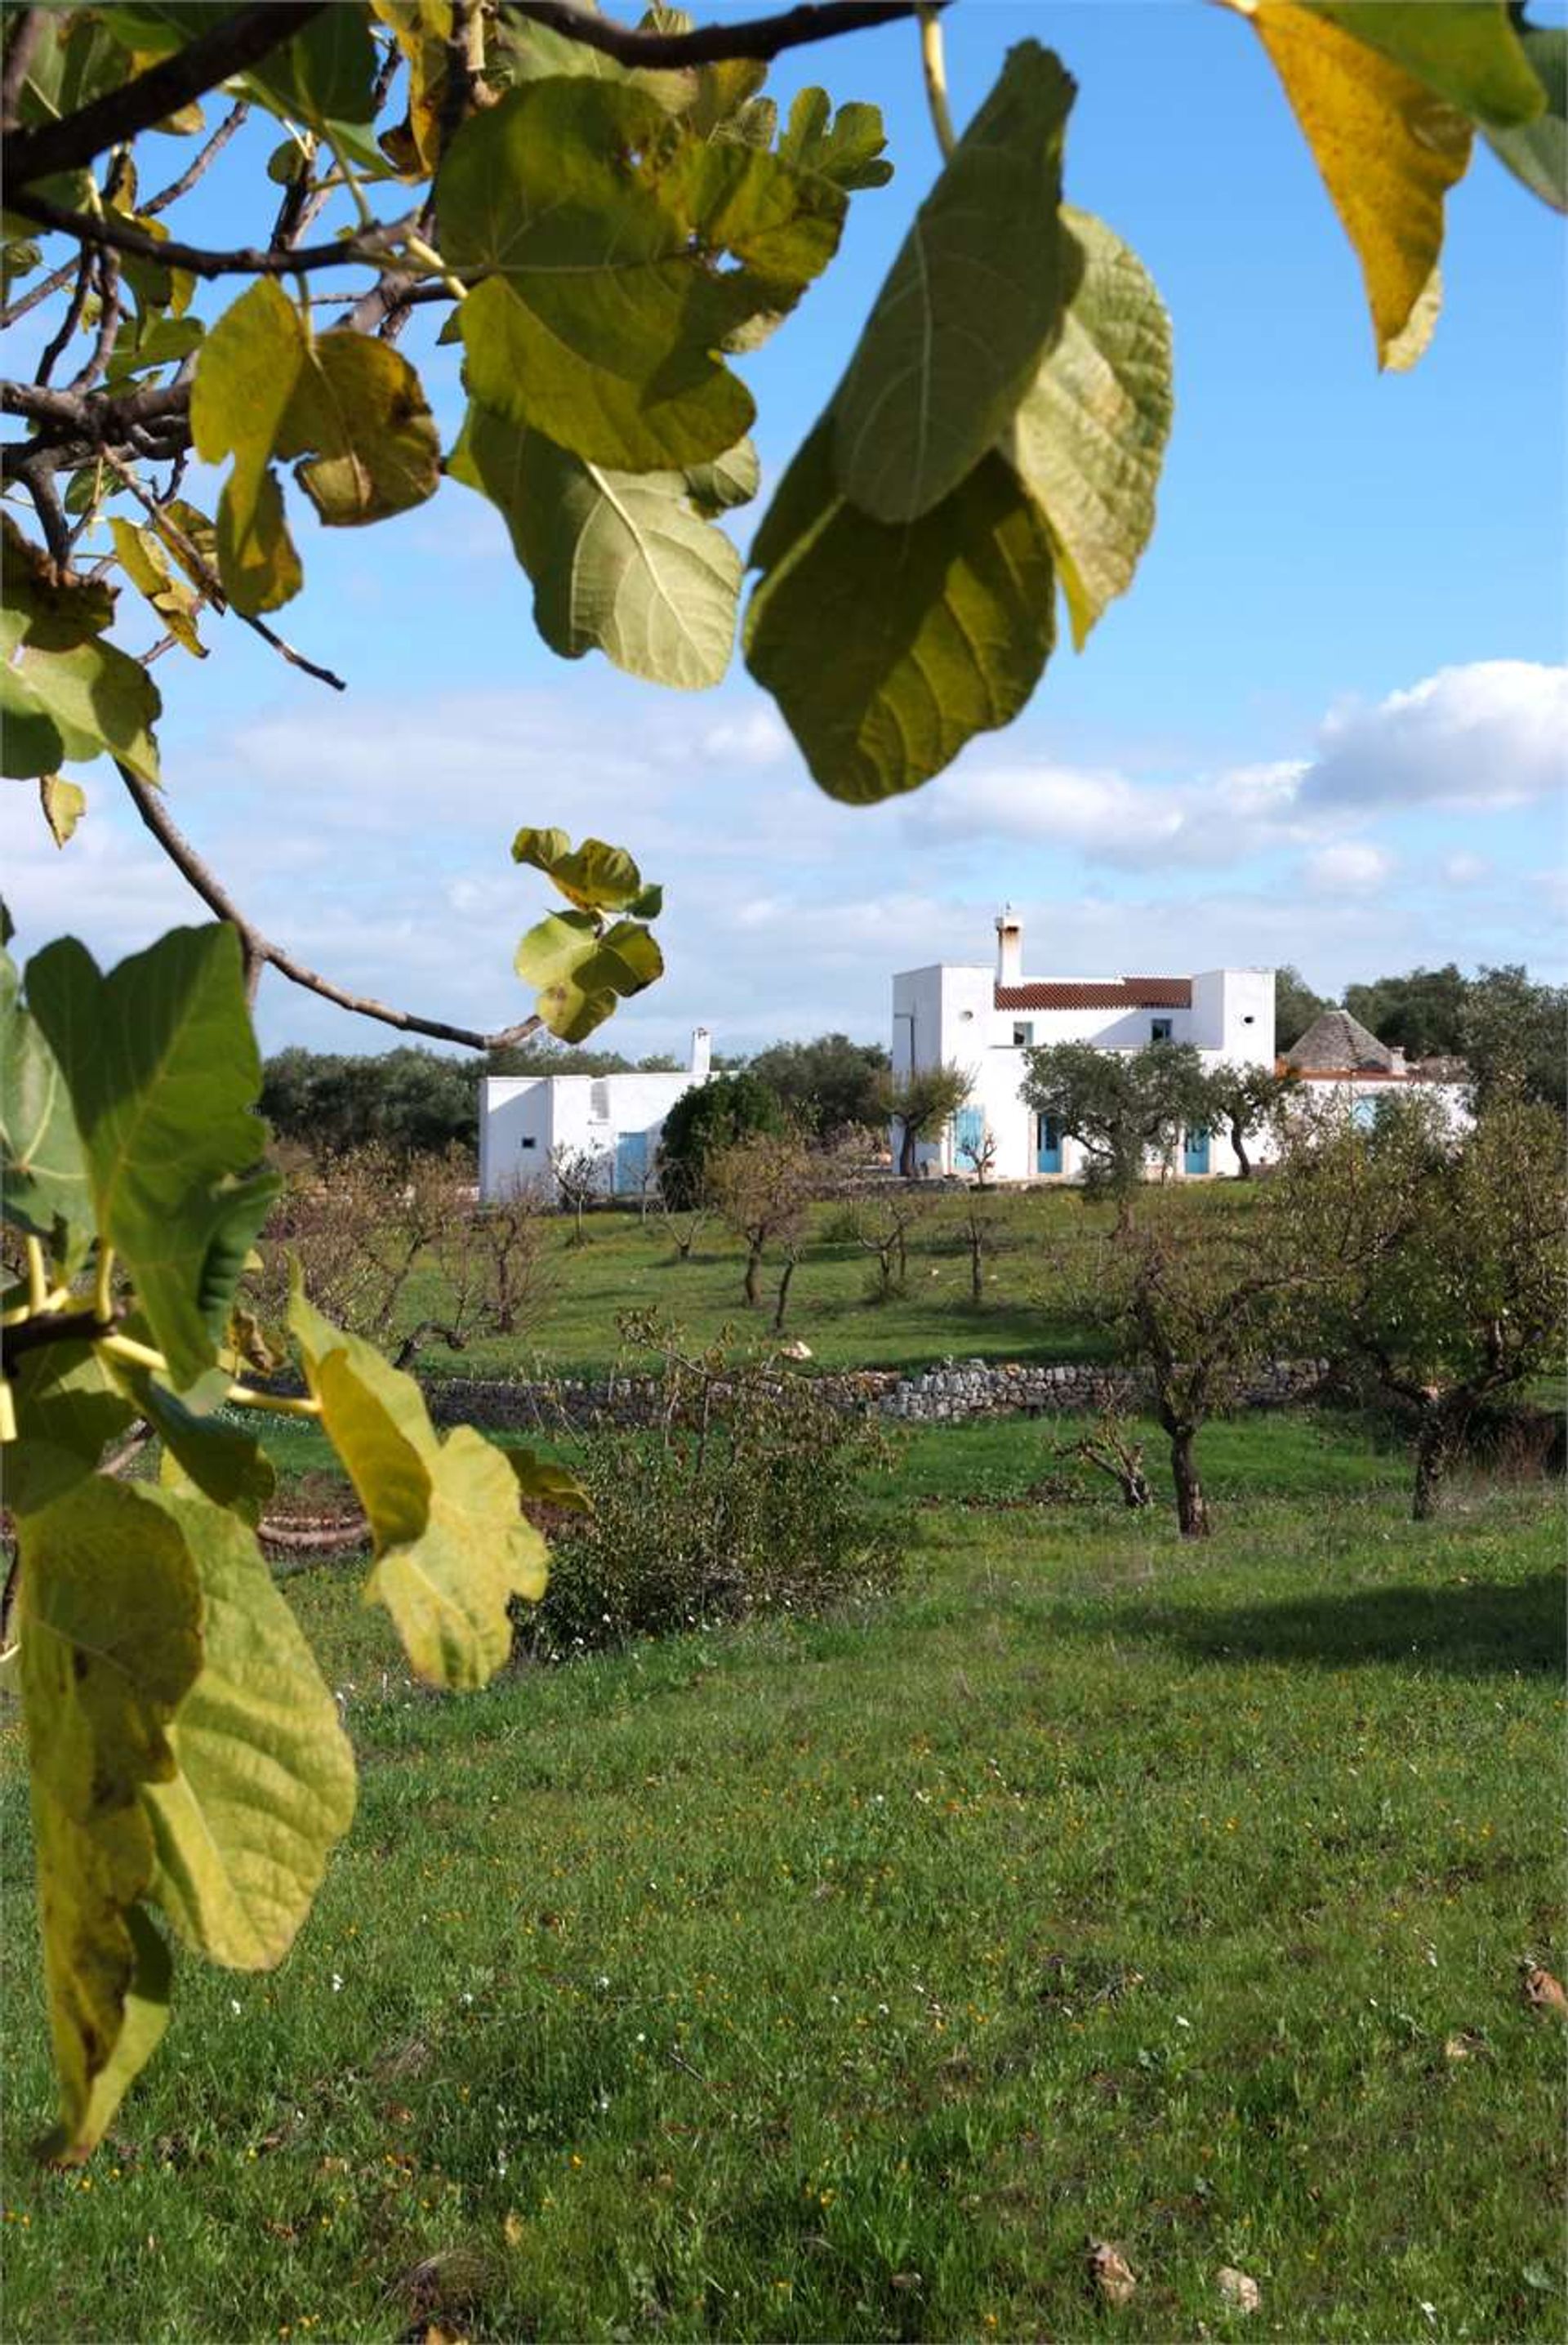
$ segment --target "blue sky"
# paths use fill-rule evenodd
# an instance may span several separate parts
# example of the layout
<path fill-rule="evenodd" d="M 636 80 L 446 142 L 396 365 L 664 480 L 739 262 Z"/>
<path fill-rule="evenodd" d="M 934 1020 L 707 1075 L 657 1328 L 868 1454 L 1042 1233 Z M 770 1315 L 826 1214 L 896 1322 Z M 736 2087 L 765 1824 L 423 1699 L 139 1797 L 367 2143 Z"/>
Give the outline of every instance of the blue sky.
<path fill-rule="evenodd" d="M 1561 814 L 1564 749 L 1563 224 L 1505 175 L 1482 145 L 1449 205 L 1445 313 L 1413 374 L 1379 377 L 1357 268 L 1259 44 L 1239 15 L 1186 0 L 1069 0 L 1058 6 L 958 0 L 946 33 L 956 114 L 963 121 L 1018 37 L 1054 44 L 1080 84 L 1067 145 L 1069 199 L 1107 218 L 1149 265 L 1175 321 L 1178 410 L 1155 539 L 1135 584 L 1077 656 L 1060 648 L 1028 713 L 915 797 L 869 810 L 824 801 L 744 670 L 713 694 L 677 696 L 543 650 L 499 518 L 452 483 L 420 512 L 369 532 L 326 533 L 295 512 L 308 584 L 279 625 L 351 683 L 342 700 L 282 665 L 233 623 L 208 622 L 209 660 L 164 659 L 163 757 L 171 809 L 265 927 L 342 982 L 437 1016 L 496 1027 L 524 1012 L 510 949 L 543 898 L 507 854 L 519 823 L 553 823 L 621 840 L 667 888 L 665 982 L 623 1010 L 602 1038 L 635 1053 L 671 1046 L 701 1021 L 730 1050 L 833 1027 L 881 1035 L 891 970 L 936 958 L 987 959 L 997 902 L 1021 908 L 1031 974 L 1096 974 L 1293 960 L 1323 990 L 1414 962 L 1516 960 L 1563 977 Z M 936 161 L 909 25 L 784 59 L 771 85 L 784 98 L 807 81 L 884 106 L 896 177 L 856 199 L 838 263 L 746 372 L 762 409 L 756 438 L 771 481 L 817 414 Z M 66 927 L 114 958 L 195 909 L 116 797 L 113 777 L 88 777 L 92 810 L 68 850 L 56 853 L 24 785 L 0 795 L 7 889 L 26 949 Z M 396 1039 L 268 979 L 258 1009 L 264 1043 L 376 1050 Z M 213 240 L 260 232 L 238 151 L 209 201 L 181 208 L 182 231 Z M 461 409 L 454 360 L 423 335 L 407 342 L 449 432 Z"/>

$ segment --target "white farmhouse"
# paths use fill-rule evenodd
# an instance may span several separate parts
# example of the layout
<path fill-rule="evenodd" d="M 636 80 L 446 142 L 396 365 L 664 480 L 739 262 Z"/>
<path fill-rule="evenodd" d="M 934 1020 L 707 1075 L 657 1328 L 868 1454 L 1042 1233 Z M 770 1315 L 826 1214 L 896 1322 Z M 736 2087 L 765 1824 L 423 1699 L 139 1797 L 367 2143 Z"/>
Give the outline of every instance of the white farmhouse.
<path fill-rule="evenodd" d="M 482 1199 L 495 1199 L 534 1181 L 555 1189 L 551 1157 L 555 1151 L 589 1155 L 594 1162 L 595 1184 L 603 1194 L 640 1195 L 652 1175 L 665 1117 L 686 1091 L 710 1079 L 712 1045 L 707 1028 L 693 1032 L 689 1067 L 685 1071 L 619 1072 L 602 1077 L 574 1074 L 486 1078 L 481 1086 L 480 1122 L 480 1187 Z"/>
<path fill-rule="evenodd" d="M 1054 1122 L 1030 1111 L 1020 1095 L 1027 1048 L 1073 1041 L 1128 1052 L 1162 1039 L 1197 1046 L 1207 1067 L 1226 1061 L 1275 1065 L 1274 972 L 1272 969 L 1219 969 L 1187 977 L 1028 980 L 1022 971 L 1022 924 L 1009 908 L 996 919 L 997 952 L 995 965 L 934 965 L 894 977 L 891 1051 L 894 1075 L 954 1062 L 974 1078 L 969 1101 L 939 1137 L 917 1146 L 917 1160 L 926 1174 L 973 1173 L 972 1149 L 989 1140 L 994 1149 L 988 1177 L 1002 1181 L 1073 1180 L 1083 1172 L 1082 1151 Z M 1235 1172 L 1236 1155 L 1225 1133 L 1188 1132 L 1175 1160 L 1175 1172 L 1192 1178 Z"/>

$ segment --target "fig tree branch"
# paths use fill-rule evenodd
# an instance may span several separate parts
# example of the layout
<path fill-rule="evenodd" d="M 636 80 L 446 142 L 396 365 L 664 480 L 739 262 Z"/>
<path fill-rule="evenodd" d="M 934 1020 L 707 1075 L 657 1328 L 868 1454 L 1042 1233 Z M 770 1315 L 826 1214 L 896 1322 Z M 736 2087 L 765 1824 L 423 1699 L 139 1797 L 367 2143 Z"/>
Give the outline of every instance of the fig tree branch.
<path fill-rule="evenodd" d="M 70 236 L 84 246 L 107 249 L 209 279 L 228 274 L 280 277 L 307 273 L 321 268 L 347 266 L 386 266 L 389 244 L 413 223 L 413 215 L 383 224 L 372 231 L 338 239 L 329 243 L 297 249 L 284 247 L 214 249 L 157 238 L 114 213 L 97 216 L 64 208 L 24 187 L 7 190 L 6 207 L 43 228 Z"/>
<path fill-rule="evenodd" d="M 248 991 L 252 999 L 264 969 L 269 966 L 294 983 L 346 1010 L 409 1031 L 483 1051 L 511 1046 L 537 1031 L 542 1022 L 537 1014 L 506 1029 L 486 1033 L 394 1008 L 370 997 L 356 996 L 304 965 L 270 939 L 243 913 L 207 864 L 167 815 L 158 792 L 116 759 L 116 769 L 142 820 L 185 879 L 217 917 L 234 926 L 240 939 Z"/>
<path fill-rule="evenodd" d="M 32 181 L 86 166 L 107 147 L 129 141 L 229 78 L 256 64 L 302 29 L 321 9 L 327 0 L 262 0 L 262 4 L 241 9 L 118 88 L 59 120 L 14 131 L 7 143 L 8 203 Z"/>
<path fill-rule="evenodd" d="M 787 50 L 917 15 L 932 0 L 826 0 L 824 5 L 802 5 L 774 15 L 695 28 L 683 34 L 629 28 L 573 0 L 508 0 L 509 15 L 541 24 L 570 39 L 597 50 L 629 66 L 672 68 L 736 59 L 768 61 Z M 936 5 L 948 5 L 948 0 L 934 0 Z"/>

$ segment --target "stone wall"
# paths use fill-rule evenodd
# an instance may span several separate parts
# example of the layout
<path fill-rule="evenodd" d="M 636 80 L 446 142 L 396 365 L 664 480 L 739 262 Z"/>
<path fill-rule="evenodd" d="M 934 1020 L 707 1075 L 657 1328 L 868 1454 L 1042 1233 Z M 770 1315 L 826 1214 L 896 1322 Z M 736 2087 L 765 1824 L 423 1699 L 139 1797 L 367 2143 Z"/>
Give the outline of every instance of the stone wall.
<path fill-rule="evenodd" d="M 906 1423 L 948 1422 L 990 1416 L 1087 1412 L 1137 1406 L 1145 1389 L 1142 1379 L 1102 1363 L 991 1364 L 973 1359 L 913 1374 L 876 1369 L 823 1374 L 812 1380 L 818 1394 L 844 1408 Z M 433 1417 L 443 1423 L 467 1422 L 494 1429 L 582 1429 L 594 1426 L 642 1426 L 657 1419 L 664 1402 L 663 1386 L 656 1376 L 628 1376 L 597 1380 L 566 1378 L 530 1383 L 458 1377 L 434 1379 L 424 1387 Z M 1316 1396 L 1329 1380 L 1328 1362 L 1280 1360 L 1262 1365 L 1242 1398 L 1248 1407 L 1272 1407 L 1300 1403 Z"/>

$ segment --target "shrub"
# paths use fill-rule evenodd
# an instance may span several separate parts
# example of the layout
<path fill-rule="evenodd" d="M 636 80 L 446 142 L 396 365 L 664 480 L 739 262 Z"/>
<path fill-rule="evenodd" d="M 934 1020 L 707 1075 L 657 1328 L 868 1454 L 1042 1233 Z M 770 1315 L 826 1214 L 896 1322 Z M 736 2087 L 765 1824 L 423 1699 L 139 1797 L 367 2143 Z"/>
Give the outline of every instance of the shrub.
<path fill-rule="evenodd" d="M 868 1499 L 867 1479 L 891 1464 L 891 1446 L 880 1428 L 834 1408 L 802 1377 L 775 1359 L 733 1365 L 715 1354 L 693 1361 L 666 1351 L 660 1426 L 652 1432 L 602 1432 L 584 1438 L 571 1463 L 594 1502 L 594 1516 L 568 1519 L 553 1538 L 550 1586 L 521 1629 L 528 1651 L 552 1660 L 639 1636 L 661 1635 L 766 1611 L 817 1613 L 887 1589 L 898 1574 L 900 1522 Z"/>

